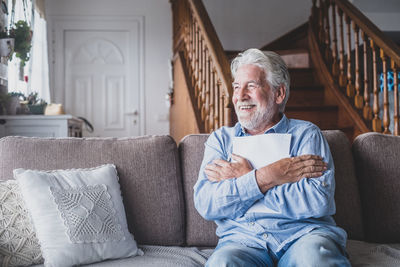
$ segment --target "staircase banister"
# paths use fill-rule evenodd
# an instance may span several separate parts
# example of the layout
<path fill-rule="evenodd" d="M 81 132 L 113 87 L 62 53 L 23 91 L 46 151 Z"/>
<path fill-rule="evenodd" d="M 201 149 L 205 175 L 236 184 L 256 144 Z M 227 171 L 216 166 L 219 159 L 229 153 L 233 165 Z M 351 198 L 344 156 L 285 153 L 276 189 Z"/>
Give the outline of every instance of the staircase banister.
<path fill-rule="evenodd" d="M 347 0 L 332 0 L 342 11 L 356 23 L 359 28 L 371 38 L 373 39 L 374 43 L 385 51 L 385 54 L 395 61 L 398 66 L 400 66 L 400 47 L 395 44 L 389 37 L 385 36 L 381 30 L 357 8 Z"/>
<path fill-rule="evenodd" d="M 206 34 L 203 36 L 207 44 L 210 54 L 215 65 L 215 68 L 221 79 L 222 84 L 225 91 L 225 96 L 227 96 L 229 100 L 231 100 L 233 91 L 232 90 L 230 66 L 221 43 L 218 37 L 214 27 L 211 21 L 203 3 L 201 0 L 188 0 L 191 6 L 192 12 L 193 10 L 193 15 L 196 19 L 201 30 Z M 231 105 L 231 101 L 229 101 L 229 106 Z"/>

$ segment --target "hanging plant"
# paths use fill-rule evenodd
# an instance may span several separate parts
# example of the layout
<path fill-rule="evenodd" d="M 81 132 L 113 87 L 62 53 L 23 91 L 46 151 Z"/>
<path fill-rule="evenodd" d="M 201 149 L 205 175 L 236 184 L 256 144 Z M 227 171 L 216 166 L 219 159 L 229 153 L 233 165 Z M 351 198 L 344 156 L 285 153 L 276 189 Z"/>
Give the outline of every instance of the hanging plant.
<path fill-rule="evenodd" d="M 20 58 L 21 62 L 21 64 L 23 67 L 28 60 L 29 60 L 30 56 L 31 45 L 32 37 L 32 32 L 29 26 L 26 21 L 22 20 L 18 20 L 14 25 L 10 31 L 10 37 L 15 39 L 14 46 L 14 50 L 16 57 Z"/>

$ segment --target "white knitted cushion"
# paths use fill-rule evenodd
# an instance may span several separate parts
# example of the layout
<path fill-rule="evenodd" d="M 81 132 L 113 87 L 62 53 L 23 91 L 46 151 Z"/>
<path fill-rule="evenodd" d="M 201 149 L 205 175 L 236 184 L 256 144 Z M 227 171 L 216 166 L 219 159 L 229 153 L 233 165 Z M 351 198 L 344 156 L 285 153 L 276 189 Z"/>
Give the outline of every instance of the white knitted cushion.
<path fill-rule="evenodd" d="M 42 250 L 46 266 L 72 266 L 92 263 L 109 259 L 114 259 L 134 256 L 143 253 L 137 247 L 135 240 L 128 230 L 116 168 L 113 164 L 106 164 L 95 168 L 47 171 L 42 171 L 19 169 L 14 170 L 14 175 L 20 186 L 22 194 L 32 218 Z"/>
<path fill-rule="evenodd" d="M 39 244 L 37 239 L 27 210 L 21 195 L 17 181 L 13 180 L 7 180 L 9 181 L 0 182 L 0 266 L 28 266 L 34 264 L 38 264 L 43 262 L 43 260 Z"/>

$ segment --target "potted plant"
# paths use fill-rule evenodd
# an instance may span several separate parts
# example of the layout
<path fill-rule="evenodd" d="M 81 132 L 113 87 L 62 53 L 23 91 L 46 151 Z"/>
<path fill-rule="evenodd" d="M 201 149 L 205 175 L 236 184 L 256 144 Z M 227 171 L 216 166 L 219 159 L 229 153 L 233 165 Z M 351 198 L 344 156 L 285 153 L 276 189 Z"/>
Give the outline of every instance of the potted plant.
<path fill-rule="evenodd" d="M 32 32 L 29 26 L 26 21 L 22 20 L 20 20 L 15 23 L 13 28 L 10 31 L 10 36 L 14 38 L 15 40 L 14 46 L 14 50 L 16 55 L 16 57 L 20 58 L 21 62 L 22 67 L 29 60 L 31 47 L 32 36 Z"/>
<path fill-rule="evenodd" d="M 25 99 L 25 97 L 22 93 L 16 92 L 11 92 L 4 94 L 0 94 L 0 113 L 3 115 L 16 115 L 18 110 L 20 107 L 20 102 Z"/>
<path fill-rule="evenodd" d="M 25 98 L 25 102 L 27 105 L 31 114 L 44 114 L 44 110 L 47 104 L 43 99 L 38 98 L 38 93 L 36 92 L 32 92 Z"/>
<path fill-rule="evenodd" d="M 0 32 L 0 56 L 8 57 L 10 60 L 14 51 L 16 56 L 16 57 L 20 58 L 21 62 L 21 67 L 24 67 L 26 62 L 29 60 L 31 47 L 32 36 L 32 32 L 27 22 L 23 20 L 19 20 L 12 26 L 10 30 L 6 28 Z"/>

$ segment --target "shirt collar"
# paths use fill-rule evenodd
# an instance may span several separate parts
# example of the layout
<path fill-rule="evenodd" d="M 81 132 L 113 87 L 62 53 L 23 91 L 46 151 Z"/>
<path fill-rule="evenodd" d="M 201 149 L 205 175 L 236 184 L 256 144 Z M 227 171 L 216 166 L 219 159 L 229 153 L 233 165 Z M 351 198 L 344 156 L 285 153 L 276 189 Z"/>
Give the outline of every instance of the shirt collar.
<path fill-rule="evenodd" d="M 283 114 L 281 120 L 273 126 L 265 131 L 265 134 L 272 133 L 286 133 L 288 129 L 289 120 L 288 119 L 285 115 L 286 114 Z M 238 122 L 236 126 L 237 126 L 236 136 L 248 136 L 251 134 L 248 134 L 242 125 Z"/>

